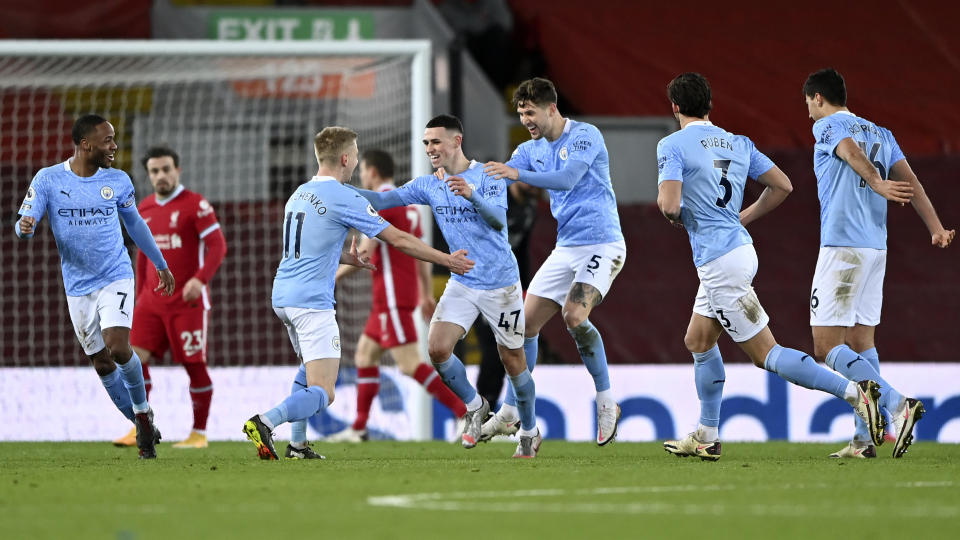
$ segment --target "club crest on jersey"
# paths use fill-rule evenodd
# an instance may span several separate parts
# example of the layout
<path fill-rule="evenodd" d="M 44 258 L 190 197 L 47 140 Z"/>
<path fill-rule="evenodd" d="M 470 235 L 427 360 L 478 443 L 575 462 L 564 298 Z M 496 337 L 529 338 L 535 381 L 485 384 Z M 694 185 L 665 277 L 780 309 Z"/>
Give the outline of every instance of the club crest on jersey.
<path fill-rule="evenodd" d="M 170 220 L 169 227 L 174 229 L 177 225 L 179 215 L 180 211 L 173 211 L 170 215 Z"/>
<path fill-rule="evenodd" d="M 113 198 L 114 194 L 114 190 L 109 186 L 103 186 L 100 191 L 102 198 L 108 200 Z"/>
<path fill-rule="evenodd" d="M 341 349 L 340 339 L 339 336 L 335 335 L 332 339 L 332 345 L 335 351 L 340 351 Z"/>
<path fill-rule="evenodd" d="M 558 155 L 561 160 L 567 160 L 568 156 L 568 150 L 566 146 L 562 146 L 560 150 Z"/>
<path fill-rule="evenodd" d="M 25 197 L 25 201 L 33 201 L 36 197 L 36 193 L 33 187 L 31 186 L 30 188 L 29 186 Z"/>

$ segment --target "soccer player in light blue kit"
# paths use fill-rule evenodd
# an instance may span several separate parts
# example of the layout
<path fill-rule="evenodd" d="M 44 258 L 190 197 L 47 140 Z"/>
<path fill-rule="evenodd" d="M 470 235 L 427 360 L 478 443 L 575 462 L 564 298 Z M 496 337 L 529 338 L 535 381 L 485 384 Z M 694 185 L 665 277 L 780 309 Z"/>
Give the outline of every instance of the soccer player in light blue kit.
<path fill-rule="evenodd" d="M 361 191 L 379 209 L 411 204 L 427 204 L 431 206 L 437 224 L 451 249 L 468 248 L 478 261 L 474 271 L 466 276 L 451 276 L 434 312 L 429 331 L 428 346 L 430 358 L 445 384 L 465 402 L 467 409 L 461 443 L 465 448 L 473 448 L 480 440 L 480 433 L 491 407 L 469 381 L 462 362 L 452 353 L 456 342 L 462 338 L 481 314 L 493 329 L 502 363 L 516 389 L 520 423 L 519 442 L 513 458 L 535 458 L 542 441 L 535 414 L 535 385 L 524 358 L 524 307 L 517 263 L 509 245 L 506 226 L 506 182 L 483 173 L 483 166 L 465 157 L 462 147 L 463 129 L 460 120 L 450 115 L 440 115 L 427 122 L 423 140 L 426 152 L 438 173 L 416 178 L 397 189 L 384 192 Z"/>
<path fill-rule="evenodd" d="M 887 199 L 902 203 L 911 202 L 929 231 L 932 245 L 945 248 L 952 242 L 956 231 L 944 229 L 930 201 L 890 131 L 852 113 L 846 107 L 847 94 L 843 77 L 834 69 L 824 69 L 809 75 L 803 89 L 809 115 L 814 121 L 813 134 L 815 139 L 814 164 L 821 207 L 821 241 L 810 301 L 811 323 L 816 358 L 852 380 L 870 378 L 881 383 L 881 405 L 892 415 L 895 438 L 893 457 L 900 458 L 912 442 L 914 426 L 925 412 L 922 402 L 902 395 L 879 376 L 879 360 L 874 341 L 875 328 L 880 322 L 882 291 L 886 262 L 886 225 Z M 857 419 L 854 439 L 847 446 L 830 456 L 838 458 L 876 458 L 876 450 L 865 425 Z"/>
<path fill-rule="evenodd" d="M 173 293 L 175 281 L 148 227 L 137 211 L 134 188 L 128 175 L 121 170 L 111 168 L 117 148 L 114 127 L 101 116 L 90 114 L 79 118 L 71 129 L 76 151 L 71 159 L 41 170 L 35 175 L 19 210 L 20 217 L 14 230 L 19 238 L 32 238 L 37 224 L 46 215 L 57 243 L 70 316 L 76 335 L 115 405 L 136 426 L 136 440 L 141 460 L 156 458 L 155 444 L 160 440 L 160 433 L 153 424 L 153 413 L 147 401 L 140 360 L 130 346 L 129 338 L 134 302 L 134 276 L 130 259 L 123 241 L 120 225 L 121 218 L 131 237 L 158 269 L 160 284 L 157 289 L 168 295 Z"/>
<path fill-rule="evenodd" d="M 318 174 L 296 189 L 285 205 L 282 233 L 282 256 L 274 281 L 272 300 L 274 310 L 286 327 L 294 349 L 302 361 L 289 396 L 282 403 L 262 414 L 254 415 L 244 424 L 243 431 L 255 445 L 260 459 L 275 460 L 279 458 L 273 443 L 272 429 L 285 422 L 292 422 L 292 437 L 284 456 L 293 459 L 323 459 L 307 445 L 306 420 L 333 402 L 340 357 L 340 341 L 334 306 L 335 273 L 340 263 L 372 268 L 358 251 L 354 240 L 349 257 L 341 252 L 349 229 L 354 228 L 371 237 L 375 236 L 411 256 L 450 268 L 456 274 L 465 274 L 474 265 L 464 249 L 449 255 L 431 248 L 415 237 L 394 227 L 381 218 L 365 199 L 343 185 L 349 181 L 358 163 L 357 134 L 348 128 L 333 126 L 324 129 L 314 137 L 315 154 L 318 162 Z"/>
<path fill-rule="evenodd" d="M 716 461 L 722 456 L 718 428 L 723 385 L 725 376 L 717 341 L 725 330 L 758 367 L 768 370 L 797 385 L 830 393 L 847 401 L 868 423 L 871 435 L 882 440 L 883 420 L 878 411 L 879 388 L 876 382 L 869 380 L 854 383 L 816 363 L 808 354 L 778 345 L 768 326 L 769 319 L 751 285 L 758 263 L 752 240 L 744 227 L 780 204 L 793 189 L 787 176 L 755 147 L 749 138 L 725 131 L 708 121 L 712 104 L 709 83 L 698 73 L 683 73 L 666 87 L 673 113 L 680 123 L 680 130 L 662 139 L 657 146 L 659 177 L 658 207 L 670 222 L 684 227 L 688 233 L 700 283 L 691 318 L 684 340 L 694 359 L 695 382 L 702 407 L 698 428 L 683 439 L 666 441 L 663 446 L 667 452 L 680 456 L 697 456 L 704 460 Z M 745 184 L 749 176 L 766 187 L 757 200 L 741 212 Z"/>
<path fill-rule="evenodd" d="M 599 331 L 588 319 L 592 311 L 605 297 L 626 260 L 626 248 L 620 225 L 609 169 L 609 158 L 602 134 L 595 126 L 563 117 L 557 110 L 557 92 L 552 82 L 541 77 L 521 82 L 513 96 L 513 104 L 532 139 L 519 145 L 508 163 L 488 162 L 485 167 L 486 173 L 548 189 L 552 213 L 558 222 L 557 245 L 530 282 L 524 306 L 527 317 L 524 348 L 531 371 L 536 363 L 539 331 L 558 311 L 562 311 L 564 323 L 577 345 L 582 361 L 593 378 L 596 392 L 597 432 L 596 444 L 602 446 L 614 439 L 621 410 L 613 398 L 604 346 Z M 482 439 L 487 440 L 498 434 L 512 434 L 515 430 L 516 409 L 514 387 L 508 386 L 503 406 L 483 427 Z"/>

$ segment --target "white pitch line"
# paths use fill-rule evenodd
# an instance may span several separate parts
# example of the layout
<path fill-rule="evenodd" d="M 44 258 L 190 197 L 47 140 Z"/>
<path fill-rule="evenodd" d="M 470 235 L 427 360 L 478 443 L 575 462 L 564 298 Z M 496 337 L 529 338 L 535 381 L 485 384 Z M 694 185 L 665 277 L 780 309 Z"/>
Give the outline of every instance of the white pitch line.
<path fill-rule="evenodd" d="M 368 497 L 367 502 L 371 506 L 444 511 L 462 511 L 475 508 L 477 499 L 484 499 L 483 508 L 488 511 L 505 512 L 615 514 L 645 514 L 705 516 L 734 515 L 787 517 L 807 516 L 868 517 L 887 515 L 889 511 L 874 504 L 858 504 L 838 506 L 831 504 L 741 504 L 729 505 L 722 503 L 704 504 L 686 503 L 650 502 L 607 503 L 597 502 L 556 502 L 520 500 L 508 500 L 535 497 L 555 497 L 567 495 L 594 495 L 721 491 L 735 489 L 733 485 L 681 485 L 677 486 L 629 486 L 586 489 L 557 489 L 462 492 L 432 492 Z M 936 518 L 951 519 L 960 516 L 960 508 L 952 505 L 943 505 L 924 503 L 905 508 L 899 505 L 898 513 L 913 518 Z M 953 481 L 911 482 L 896 484 L 895 487 L 914 488 L 938 488 L 955 486 Z M 764 486 L 750 489 L 777 489 L 781 490 L 820 489 L 832 487 L 824 484 L 792 484 L 779 486 Z M 501 502 L 489 502 L 490 499 L 508 499 Z"/>

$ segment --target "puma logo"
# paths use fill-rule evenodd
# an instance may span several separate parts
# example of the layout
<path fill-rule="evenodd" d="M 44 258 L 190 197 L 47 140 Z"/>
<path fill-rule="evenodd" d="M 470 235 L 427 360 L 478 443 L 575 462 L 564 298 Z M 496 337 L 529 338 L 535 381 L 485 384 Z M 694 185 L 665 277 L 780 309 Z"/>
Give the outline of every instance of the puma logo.
<path fill-rule="evenodd" d="M 60 190 L 60 194 L 61 193 L 65 195 L 69 198 L 70 198 L 70 193 L 63 190 Z"/>

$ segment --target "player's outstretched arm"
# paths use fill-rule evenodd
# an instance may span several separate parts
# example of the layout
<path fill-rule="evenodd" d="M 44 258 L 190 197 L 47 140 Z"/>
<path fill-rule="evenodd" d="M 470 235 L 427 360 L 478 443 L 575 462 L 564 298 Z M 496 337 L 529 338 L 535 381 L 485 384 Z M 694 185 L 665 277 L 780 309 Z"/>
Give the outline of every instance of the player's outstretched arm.
<path fill-rule="evenodd" d="M 390 190 L 382 192 L 378 192 L 362 189 L 349 184 L 343 184 L 356 191 L 370 202 L 376 211 L 407 205 L 402 200 L 399 194 L 396 190 Z"/>
<path fill-rule="evenodd" d="M 418 259 L 442 265 L 448 268 L 452 272 L 462 276 L 474 267 L 474 261 L 466 258 L 467 250 L 459 250 L 451 254 L 441 252 L 427 245 L 413 235 L 402 231 L 389 224 L 377 237 L 389 243 L 404 253 Z"/>
<path fill-rule="evenodd" d="M 446 182 L 451 192 L 470 201 L 484 219 L 486 223 L 499 232 L 505 227 L 506 221 L 506 209 L 498 206 L 490 202 L 475 190 L 470 187 L 466 180 L 458 176 L 447 177 Z"/>
<path fill-rule="evenodd" d="M 741 224 L 745 226 L 771 211 L 782 203 L 793 190 L 792 184 L 787 176 L 776 165 L 756 178 L 765 188 L 756 201 L 740 213 Z"/>
<path fill-rule="evenodd" d="M 863 151 L 852 138 L 848 137 L 839 142 L 835 150 L 836 155 L 845 161 L 874 191 L 888 200 L 904 204 L 910 201 L 913 196 L 913 188 L 908 182 L 898 181 L 884 181 L 879 172 Z"/>
<path fill-rule="evenodd" d="M 589 165 L 583 161 L 575 160 L 570 160 L 565 168 L 557 171 L 537 172 L 515 169 L 506 164 L 495 162 L 487 162 L 483 171 L 497 179 L 506 178 L 523 182 L 532 186 L 548 189 L 565 191 L 573 188 L 589 169 Z"/>
<path fill-rule="evenodd" d="M 667 220 L 678 226 L 681 222 L 682 182 L 678 180 L 664 180 L 659 185 L 657 203 L 660 210 Z"/>
<path fill-rule="evenodd" d="M 154 264 L 157 269 L 160 282 L 156 290 L 162 290 L 165 295 L 171 296 L 175 288 L 175 279 L 160 251 L 148 226 L 134 206 L 125 209 L 121 208 L 119 213 L 128 233 L 138 247 Z"/>
<path fill-rule="evenodd" d="M 956 230 L 945 230 L 928 196 L 906 159 L 901 159 L 891 167 L 889 176 L 893 180 L 907 182 L 912 186 L 914 195 L 910 202 L 930 233 L 932 245 L 943 248 L 948 247 L 955 237 Z"/>

